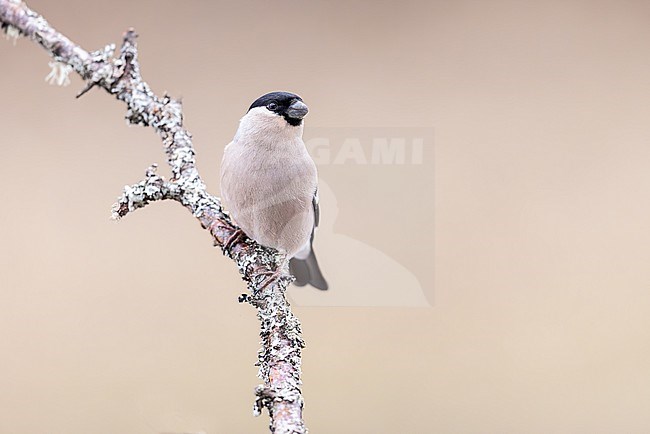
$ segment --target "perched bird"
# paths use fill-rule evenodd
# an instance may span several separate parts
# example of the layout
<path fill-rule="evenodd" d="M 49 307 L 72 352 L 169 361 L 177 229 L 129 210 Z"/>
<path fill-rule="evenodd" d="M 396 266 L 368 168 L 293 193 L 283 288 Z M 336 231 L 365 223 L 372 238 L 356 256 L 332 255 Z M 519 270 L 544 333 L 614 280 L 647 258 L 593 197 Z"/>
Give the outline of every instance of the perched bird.
<path fill-rule="evenodd" d="M 253 102 L 246 114 L 241 118 L 238 129 L 231 143 L 226 146 L 221 167 L 221 185 L 222 203 L 236 223 L 248 237 L 265 246 L 275 248 L 289 259 L 289 270 L 296 278 L 295 285 L 302 286 L 309 284 L 324 291 L 329 287 L 321 272 L 312 247 L 314 231 L 319 219 L 316 166 L 309 154 L 302 139 L 304 125 L 303 120 L 309 109 L 299 96 L 288 92 L 273 92 L 262 96 Z"/>

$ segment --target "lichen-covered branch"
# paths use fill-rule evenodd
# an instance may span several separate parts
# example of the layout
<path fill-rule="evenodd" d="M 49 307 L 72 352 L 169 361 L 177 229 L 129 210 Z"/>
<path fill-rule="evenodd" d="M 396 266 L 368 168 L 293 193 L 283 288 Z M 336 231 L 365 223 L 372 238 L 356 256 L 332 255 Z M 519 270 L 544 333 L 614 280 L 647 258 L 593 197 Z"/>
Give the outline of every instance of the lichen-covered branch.
<path fill-rule="evenodd" d="M 301 351 L 304 346 L 299 321 L 292 313 L 285 297 L 285 291 L 292 278 L 283 268 L 284 258 L 274 250 L 260 246 L 242 234 L 223 211 L 219 199 L 208 193 L 196 167 L 195 156 L 190 133 L 184 129 L 181 103 L 166 95 L 157 97 L 140 75 L 135 30 L 130 30 L 125 33 L 119 55 L 114 58 L 115 46 L 109 45 L 98 51 L 88 52 L 54 29 L 45 19 L 19 0 L 0 0 L 0 26 L 10 40 L 23 36 L 40 44 L 54 59 L 53 70 L 48 79 L 59 84 L 67 84 L 67 73 L 74 70 L 87 84 L 78 97 L 95 87 L 103 89 L 127 105 L 126 119 L 129 123 L 152 127 L 161 138 L 167 161 L 172 170 L 171 179 L 167 180 L 156 174 L 155 164 L 149 168 L 143 181 L 127 187 L 113 208 L 113 217 L 117 219 L 154 201 L 171 200 L 179 202 L 192 213 L 209 232 L 215 245 L 221 247 L 224 253 L 235 261 L 250 292 L 239 301 L 246 301 L 256 307 L 261 326 L 261 348 L 258 355 L 259 375 L 264 383 L 256 388 L 255 414 L 259 415 L 264 407 L 268 409 L 271 419 L 270 430 L 279 434 L 298 434 L 307 432 L 302 417 L 303 399 L 301 393 Z"/>

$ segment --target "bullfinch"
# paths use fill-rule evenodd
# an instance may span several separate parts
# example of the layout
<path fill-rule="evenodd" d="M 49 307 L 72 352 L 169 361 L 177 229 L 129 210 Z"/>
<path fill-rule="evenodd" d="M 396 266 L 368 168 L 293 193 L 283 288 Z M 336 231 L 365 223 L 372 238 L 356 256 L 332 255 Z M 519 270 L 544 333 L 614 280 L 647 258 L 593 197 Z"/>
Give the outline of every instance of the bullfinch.
<path fill-rule="evenodd" d="M 321 272 L 313 248 L 314 231 L 319 222 L 319 207 L 317 185 L 318 180 L 316 166 L 308 152 L 302 138 L 305 118 L 309 109 L 300 96 L 287 92 L 273 92 L 262 96 L 253 102 L 247 112 L 240 120 L 238 129 L 232 141 L 225 148 L 221 168 L 221 186 L 222 204 L 234 221 L 247 236 L 262 245 L 277 249 L 289 262 L 289 270 L 296 278 L 295 285 L 302 286 L 309 284 L 323 291 L 329 288 Z"/>

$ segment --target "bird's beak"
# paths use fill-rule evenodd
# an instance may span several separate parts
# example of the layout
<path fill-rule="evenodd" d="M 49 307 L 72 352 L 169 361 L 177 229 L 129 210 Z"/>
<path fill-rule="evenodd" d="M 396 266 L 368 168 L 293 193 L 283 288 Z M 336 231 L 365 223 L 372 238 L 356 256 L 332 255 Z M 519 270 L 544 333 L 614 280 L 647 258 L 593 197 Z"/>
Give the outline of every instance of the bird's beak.
<path fill-rule="evenodd" d="M 308 108 L 306 104 L 299 100 L 294 100 L 287 109 L 286 112 L 287 116 L 297 119 L 301 119 L 305 117 L 308 112 Z"/>

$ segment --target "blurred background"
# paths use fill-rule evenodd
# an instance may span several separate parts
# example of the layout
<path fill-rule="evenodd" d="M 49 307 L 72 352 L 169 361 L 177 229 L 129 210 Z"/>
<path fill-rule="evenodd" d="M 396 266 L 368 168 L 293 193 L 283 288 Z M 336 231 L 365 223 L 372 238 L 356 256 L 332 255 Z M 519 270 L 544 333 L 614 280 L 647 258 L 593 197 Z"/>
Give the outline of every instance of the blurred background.
<path fill-rule="evenodd" d="M 271 90 L 288 90 L 300 94 L 311 108 L 304 136 L 319 166 L 323 216 L 315 247 L 332 289 L 293 288 L 289 292 L 307 340 L 303 365 L 306 421 L 312 433 L 650 433 L 650 171 L 650 3 L 641 1 L 434 1 L 278 2 L 33 0 L 28 4 L 88 51 L 118 42 L 129 25 L 139 30 L 142 73 L 155 91 L 183 98 L 186 124 L 194 136 L 200 170 L 212 193 L 219 194 L 219 159 L 251 101 Z M 116 223 L 109 220 L 111 206 L 124 185 L 139 181 L 150 163 L 164 161 L 160 142 L 151 129 L 125 126 L 123 105 L 97 89 L 75 101 L 84 84 L 75 76 L 69 88 L 46 85 L 49 57 L 34 43 L 20 39 L 16 46 L 0 39 L 0 118 L 3 186 L 0 193 L 0 434 L 255 433 L 267 431 L 268 418 L 251 416 L 259 326 L 252 307 L 236 302 L 244 287 L 232 262 L 221 256 L 197 222 L 177 203 L 156 203 Z"/>

